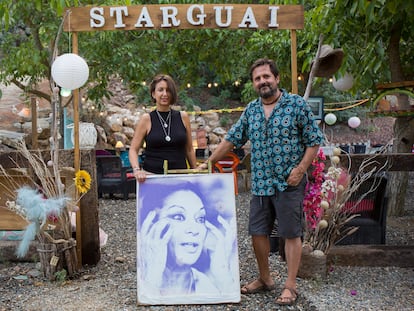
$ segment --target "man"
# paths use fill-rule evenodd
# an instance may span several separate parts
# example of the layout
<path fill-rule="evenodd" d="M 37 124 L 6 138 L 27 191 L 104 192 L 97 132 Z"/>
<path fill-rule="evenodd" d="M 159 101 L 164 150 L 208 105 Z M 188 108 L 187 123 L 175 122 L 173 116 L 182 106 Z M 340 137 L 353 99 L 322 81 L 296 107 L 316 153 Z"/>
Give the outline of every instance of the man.
<path fill-rule="evenodd" d="M 278 234 L 285 239 L 285 249 L 288 274 L 282 291 L 276 301 L 277 304 L 290 305 L 296 301 L 298 295 L 296 284 L 296 278 L 301 258 L 302 246 L 301 240 L 302 232 L 303 211 L 302 204 L 306 182 L 306 171 L 317 154 L 319 147 L 323 140 L 323 135 L 314 119 L 310 108 L 302 97 L 289 93 L 278 87 L 280 76 L 276 65 L 272 59 L 259 59 L 251 66 L 250 75 L 254 88 L 260 97 L 249 103 L 239 119 L 228 132 L 226 136 L 206 162 L 199 166 L 200 170 L 205 168 L 208 161 L 214 162 L 221 159 L 224 155 L 235 147 L 240 148 L 250 139 L 251 145 L 251 183 L 252 198 L 250 207 L 249 226 L 249 232 L 252 236 L 252 242 L 259 270 L 259 277 L 241 288 L 241 294 L 252 294 L 261 291 L 269 291 L 275 289 L 275 284 L 270 275 L 268 258 L 270 250 L 269 237 L 276 217 L 278 221 Z"/>

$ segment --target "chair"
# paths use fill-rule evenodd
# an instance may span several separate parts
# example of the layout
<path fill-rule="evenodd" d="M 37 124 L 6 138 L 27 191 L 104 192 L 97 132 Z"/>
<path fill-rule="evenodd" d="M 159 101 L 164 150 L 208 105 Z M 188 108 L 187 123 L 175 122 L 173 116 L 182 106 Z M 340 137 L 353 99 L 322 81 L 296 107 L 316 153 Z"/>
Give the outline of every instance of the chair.
<path fill-rule="evenodd" d="M 360 214 L 345 224 L 345 227 L 359 227 L 359 229 L 354 233 L 345 237 L 337 243 L 338 245 L 361 244 L 385 244 L 386 232 L 387 200 L 386 192 L 387 180 L 386 176 L 374 176 L 367 179 L 358 189 L 345 204 L 343 211 L 352 214 Z M 374 191 L 369 192 L 373 184 L 378 186 Z M 364 196 L 362 200 L 359 199 Z"/>
<path fill-rule="evenodd" d="M 244 190 L 247 191 L 248 191 L 249 187 L 249 176 L 251 173 L 251 154 L 249 151 L 242 159 L 238 167 L 238 173 L 241 177 L 244 186 Z"/>
<path fill-rule="evenodd" d="M 237 195 L 238 193 L 238 181 L 237 168 L 240 163 L 240 160 L 236 154 L 232 152 L 229 152 L 221 159 L 214 164 L 215 170 L 221 173 L 233 173 L 234 179 L 235 194 Z"/>
<path fill-rule="evenodd" d="M 107 193 L 111 196 L 114 194 L 122 194 L 124 199 L 128 199 L 130 193 L 136 193 L 136 180 L 133 174 L 131 167 L 125 167 L 122 165 L 122 161 L 120 157 L 115 155 L 103 155 L 96 157 L 97 169 L 97 173 L 98 195 L 99 198 L 103 197 L 103 194 Z"/>

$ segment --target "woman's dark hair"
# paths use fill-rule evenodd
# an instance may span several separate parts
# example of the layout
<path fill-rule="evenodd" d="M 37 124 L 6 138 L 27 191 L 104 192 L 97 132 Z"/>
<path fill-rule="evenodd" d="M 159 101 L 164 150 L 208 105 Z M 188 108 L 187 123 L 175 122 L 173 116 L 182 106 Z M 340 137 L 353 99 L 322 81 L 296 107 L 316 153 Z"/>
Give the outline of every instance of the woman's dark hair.
<path fill-rule="evenodd" d="M 159 82 L 164 81 L 167 83 L 167 88 L 171 95 L 171 98 L 170 105 L 172 105 L 176 104 L 177 100 L 178 100 L 177 89 L 176 85 L 174 81 L 171 76 L 164 74 L 160 74 L 155 76 L 151 82 L 150 87 L 150 94 L 152 98 L 152 100 L 155 104 L 155 98 L 152 97 L 152 94 L 155 90 L 156 86 Z"/>
<path fill-rule="evenodd" d="M 254 62 L 250 68 L 250 76 L 251 80 L 253 80 L 253 76 L 252 76 L 254 69 L 255 69 L 260 66 L 267 65 L 269 65 L 269 67 L 274 76 L 276 77 L 279 75 L 279 71 L 276 64 L 273 60 L 266 58 L 260 58 Z"/>
<path fill-rule="evenodd" d="M 169 183 L 168 181 L 163 181 L 165 182 L 153 184 L 142 192 L 146 194 L 141 198 L 141 202 L 142 202 L 139 215 L 140 223 L 144 220 L 150 211 L 162 208 L 164 203 L 165 199 L 172 194 L 179 191 L 190 191 L 194 193 L 203 201 L 204 195 L 201 193 L 198 185 L 191 182 L 184 181 L 182 182 Z M 144 189 L 150 183 L 144 183 L 139 186 Z"/>

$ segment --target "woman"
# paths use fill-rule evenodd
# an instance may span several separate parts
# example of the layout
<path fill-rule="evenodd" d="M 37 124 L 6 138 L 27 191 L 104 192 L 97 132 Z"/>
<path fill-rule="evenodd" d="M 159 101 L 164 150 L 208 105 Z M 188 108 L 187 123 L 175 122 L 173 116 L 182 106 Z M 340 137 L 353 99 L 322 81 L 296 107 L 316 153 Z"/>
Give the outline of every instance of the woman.
<path fill-rule="evenodd" d="M 143 115 L 137 124 L 131 144 L 129 152 L 129 159 L 134 172 L 135 178 L 140 182 L 145 181 L 147 173 L 158 174 L 163 174 L 164 159 L 168 161 L 168 169 L 178 169 L 195 168 L 196 164 L 196 158 L 192 144 L 192 140 L 190 120 L 188 114 L 183 111 L 176 111 L 170 108 L 177 102 L 177 91 L 176 86 L 172 78 L 168 75 L 162 74 L 155 77 L 151 83 L 150 87 L 150 91 L 153 102 L 156 104 L 156 109 Z M 140 167 L 138 160 L 138 153 L 145 141 L 145 159 L 143 167 Z"/>
<path fill-rule="evenodd" d="M 232 287 L 234 281 L 230 266 L 236 252 L 234 248 L 236 236 L 234 228 L 235 224 L 230 225 L 224 218 L 203 202 L 201 193 L 194 183 L 187 182 L 173 185 L 163 184 L 152 185 L 152 189 L 156 189 L 156 193 L 147 192 L 142 201 L 138 222 L 140 228 L 138 237 L 140 261 L 139 266 L 139 279 L 143 291 L 153 295 L 186 295 L 190 294 L 213 295 L 219 295 Z M 145 187 L 146 183 L 139 186 Z M 162 196 L 156 194 L 162 192 Z"/>

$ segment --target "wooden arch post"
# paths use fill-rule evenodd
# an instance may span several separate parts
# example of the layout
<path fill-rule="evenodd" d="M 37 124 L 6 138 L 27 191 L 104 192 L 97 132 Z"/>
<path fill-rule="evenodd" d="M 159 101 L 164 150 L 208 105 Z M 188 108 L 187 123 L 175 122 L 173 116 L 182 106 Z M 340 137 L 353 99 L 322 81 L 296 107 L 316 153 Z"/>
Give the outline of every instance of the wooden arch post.
<path fill-rule="evenodd" d="M 294 94 L 298 94 L 298 90 L 297 71 L 297 45 L 296 32 L 295 28 L 290 30 L 291 40 L 291 72 L 292 92 Z"/>
<path fill-rule="evenodd" d="M 74 152 L 74 167 L 76 173 L 80 170 L 80 157 L 79 134 L 79 95 L 80 93 L 78 88 L 73 91 L 73 122 Z M 77 202 L 79 210 L 76 214 L 76 232 L 77 250 L 78 266 L 82 266 L 82 232 L 81 217 L 82 211 L 80 202 L 78 202 L 79 194 L 77 190 L 75 192 L 75 198 Z M 78 54 L 78 35 L 75 31 L 72 35 L 72 51 L 74 54 Z"/>

